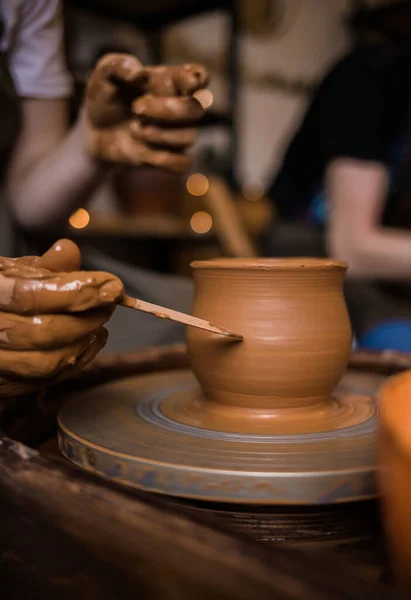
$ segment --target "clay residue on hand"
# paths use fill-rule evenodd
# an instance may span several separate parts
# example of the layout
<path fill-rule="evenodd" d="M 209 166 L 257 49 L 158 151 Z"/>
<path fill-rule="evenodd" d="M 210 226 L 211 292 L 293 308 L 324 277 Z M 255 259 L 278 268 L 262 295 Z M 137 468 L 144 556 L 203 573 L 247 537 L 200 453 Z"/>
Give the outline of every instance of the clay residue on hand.
<path fill-rule="evenodd" d="M 35 263 L 37 268 L 41 268 L 55 272 L 70 272 L 79 270 L 81 267 L 81 254 L 77 245 L 69 239 L 61 239 L 54 244 L 44 255 L 38 258 Z"/>
<path fill-rule="evenodd" d="M 72 343 L 73 339 L 81 339 L 97 330 L 109 320 L 115 308 L 114 306 L 108 306 L 104 308 L 91 310 L 74 314 L 40 314 L 32 316 L 27 316 L 11 313 L 2 313 L 0 321 L 0 349 L 19 350 L 48 350 L 65 346 Z"/>
<path fill-rule="evenodd" d="M 17 381 L 27 380 L 21 388 L 33 386 L 33 380 L 53 380 L 71 372 L 80 365 L 84 366 L 86 358 L 90 361 L 105 343 L 107 334 L 103 326 L 108 320 L 124 293 L 122 282 L 115 276 L 109 273 L 80 271 L 81 257 L 78 247 L 70 240 L 61 240 L 41 257 L 24 257 L 16 259 L 0 259 L 0 396 L 19 389 Z M 16 385 L 8 385 L 12 379 Z"/>
<path fill-rule="evenodd" d="M 132 165 L 146 164 L 176 173 L 182 173 L 187 170 L 190 160 L 185 150 L 194 144 L 196 137 L 195 126 L 205 113 L 201 105 L 192 95 L 207 85 L 208 77 L 206 70 L 201 65 L 189 64 L 173 66 L 143 67 L 136 58 L 125 54 L 108 54 L 101 59 L 92 74 L 87 88 L 86 99 L 86 141 L 89 152 L 98 159 L 112 163 Z"/>
<path fill-rule="evenodd" d="M 144 93 L 146 93 L 161 97 L 172 96 L 188 96 L 207 86 L 209 79 L 206 69 L 201 64 L 186 64 L 175 66 L 166 66 L 150 67 L 146 69 L 147 77 L 144 86 Z"/>
<path fill-rule="evenodd" d="M 103 272 L 76 271 L 71 267 L 78 267 L 80 260 L 79 249 L 75 245 L 65 240 L 57 243 L 42 257 L 36 260 L 30 261 L 20 259 L 0 261 L 0 310 L 20 314 L 35 314 L 58 313 L 67 311 L 76 312 L 88 310 L 98 306 L 115 303 L 123 296 L 124 290 L 121 281 L 114 275 Z"/>

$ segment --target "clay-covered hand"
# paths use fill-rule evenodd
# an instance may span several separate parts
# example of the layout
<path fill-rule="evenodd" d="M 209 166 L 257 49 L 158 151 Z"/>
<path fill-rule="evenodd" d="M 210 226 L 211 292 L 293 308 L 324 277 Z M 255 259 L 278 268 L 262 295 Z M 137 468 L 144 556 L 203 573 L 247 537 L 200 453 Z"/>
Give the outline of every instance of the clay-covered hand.
<path fill-rule="evenodd" d="M 98 63 L 89 80 L 86 93 L 86 127 L 87 147 L 90 154 L 101 160 L 119 164 L 136 165 L 145 164 L 179 173 L 187 169 L 190 161 L 187 151 L 195 141 L 197 133 L 196 126 L 204 112 L 202 106 L 192 95 L 207 85 L 208 77 L 205 69 L 200 65 L 190 64 L 174 66 L 144 67 L 135 57 L 125 54 L 107 54 Z"/>
<path fill-rule="evenodd" d="M 78 247 L 68 240 L 60 240 L 42 257 L 24 257 L 16 259 L 0 258 L 0 397 L 9 397 L 35 390 L 70 376 L 88 364 L 105 344 L 107 339 L 107 332 L 103 326 L 108 321 L 124 291 L 121 281 L 111 273 L 80 271 L 81 257 Z"/>

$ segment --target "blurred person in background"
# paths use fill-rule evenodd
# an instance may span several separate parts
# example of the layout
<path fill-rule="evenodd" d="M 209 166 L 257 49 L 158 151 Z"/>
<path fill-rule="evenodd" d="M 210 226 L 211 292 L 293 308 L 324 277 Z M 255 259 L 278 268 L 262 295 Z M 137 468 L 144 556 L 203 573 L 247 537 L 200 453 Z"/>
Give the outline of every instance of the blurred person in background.
<path fill-rule="evenodd" d="M 69 127 L 72 81 L 65 64 L 62 6 L 58 0 L 0 0 L 0 100 L 1 104 L 0 150 L 1 172 L 7 204 L 14 221 L 22 231 L 38 233 L 65 222 L 77 208 L 86 205 L 92 193 L 112 169 L 120 165 L 148 165 L 182 173 L 188 168 L 190 160 L 187 152 L 195 140 L 197 123 L 203 114 L 202 106 L 191 96 L 193 92 L 205 86 L 207 77 L 202 66 L 144 68 L 134 56 L 121 54 L 104 56 L 91 75 L 82 109 L 74 125 Z M 189 312 L 192 298 L 192 282 L 134 269 L 91 251 L 83 255 L 83 269 L 115 272 L 125 283 L 126 293 Z M 111 350 L 127 350 L 142 346 L 182 341 L 184 337 L 184 327 L 119 308 L 109 324 Z"/>
<path fill-rule="evenodd" d="M 265 252 L 276 255 L 314 254 L 347 261 L 349 265 L 346 298 L 359 345 L 366 348 L 411 351 L 411 138 L 410 125 L 411 25 L 411 1 L 395 1 L 375 9 L 360 9 L 351 17 L 350 24 L 354 39 L 354 48 L 333 67 L 316 91 L 300 127 L 288 148 L 282 166 L 269 191 L 277 210 L 278 220 L 265 238 Z"/>

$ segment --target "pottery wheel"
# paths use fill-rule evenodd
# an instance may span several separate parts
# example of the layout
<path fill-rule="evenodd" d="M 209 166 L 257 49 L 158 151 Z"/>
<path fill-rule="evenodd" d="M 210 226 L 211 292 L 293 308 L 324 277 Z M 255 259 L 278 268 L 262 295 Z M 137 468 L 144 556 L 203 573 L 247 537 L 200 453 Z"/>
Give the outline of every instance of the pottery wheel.
<path fill-rule="evenodd" d="M 145 490 L 177 497 L 222 502 L 260 504 L 329 504 L 368 499 L 376 496 L 375 475 L 376 462 L 375 451 L 376 408 L 374 394 L 383 377 L 348 372 L 335 391 L 335 418 L 328 429 L 294 434 L 262 434 L 212 429 L 209 420 L 198 423 L 196 409 L 205 401 L 194 376 L 189 370 L 134 377 L 103 385 L 76 395 L 67 402 L 59 416 L 59 444 L 64 455 L 78 465 Z"/>

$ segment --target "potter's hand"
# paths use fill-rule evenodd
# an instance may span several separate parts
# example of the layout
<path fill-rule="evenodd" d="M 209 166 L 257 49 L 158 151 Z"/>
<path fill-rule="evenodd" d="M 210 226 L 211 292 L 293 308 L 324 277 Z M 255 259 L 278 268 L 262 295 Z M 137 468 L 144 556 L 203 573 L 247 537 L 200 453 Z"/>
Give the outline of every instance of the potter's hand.
<path fill-rule="evenodd" d="M 106 343 L 107 333 L 103 326 L 109 319 L 117 302 L 123 295 L 123 285 L 117 277 L 108 273 L 80 271 L 80 252 L 75 244 L 67 240 L 58 241 L 43 257 L 25 257 L 17 259 L 0 258 L 0 397 L 16 395 L 39 388 L 65 378 L 82 369 Z"/>
<path fill-rule="evenodd" d="M 183 172 L 188 168 L 190 160 L 186 153 L 196 138 L 196 125 L 203 115 L 203 107 L 193 96 L 194 92 L 206 86 L 208 78 L 205 69 L 199 65 L 144 67 L 135 57 L 125 54 L 108 54 L 100 60 L 90 78 L 86 94 L 86 130 L 88 151 L 96 158 L 113 163 L 133 165 L 145 164 L 166 169 L 176 173 Z"/>

